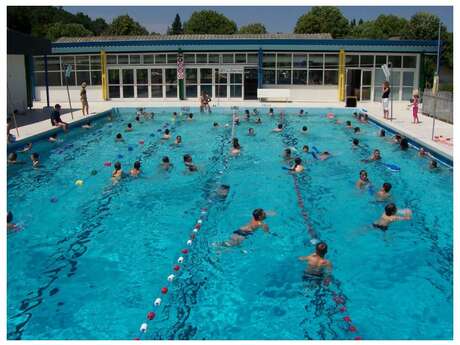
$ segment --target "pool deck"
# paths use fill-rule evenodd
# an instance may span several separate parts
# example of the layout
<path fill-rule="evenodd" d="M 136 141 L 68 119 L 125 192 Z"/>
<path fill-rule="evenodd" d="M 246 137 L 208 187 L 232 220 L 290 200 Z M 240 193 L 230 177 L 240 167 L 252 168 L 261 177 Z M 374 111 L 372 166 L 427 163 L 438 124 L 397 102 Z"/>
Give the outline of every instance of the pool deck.
<path fill-rule="evenodd" d="M 380 103 L 370 102 L 361 102 L 358 107 L 367 109 L 369 116 L 372 120 L 406 136 L 410 139 L 420 143 L 435 152 L 453 161 L 453 145 L 436 142 L 431 139 L 432 135 L 432 126 L 433 122 L 432 118 L 419 114 L 420 124 L 412 124 L 412 115 L 407 102 L 394 102 L 393 107 L 393 120 L 383 120 L 382 107 Z M 73 110 L 73 120 L 67 104 L 63 103 L 60 105 L 67 111 L 60 117 L 66 122 L 71 123 L 86 118 L 90 119 L 95 115 L 101 112 L 117 107 L 197 107 L 197 100 L 183 101 L 137 101 L 112 101 L 90 102 L 90 116 L 83 116 L 80 108 Z M 223 101 L 215 102 L 215 106 L 226 107 L 237 106 L 250 108 L 255 107 L 271 107 L 281 109 L 296 107 L 312 108 L 316 107 L 327 108 L 333 107 L 344 108 L 344 102 L 325 102 L 321 103 L 305 102 L 289 102 L 291 103 L 248 101 Z M 21 126 L 21 122 L 28 122 L 19 120 L 20 117 L 31 116 L 30 113 L 18 116 L 19 137 L 15 129 L 11 130 L 11 133 L 17 136 L 17 140 L 23 140 L 41 133 L 52 130 L 53 128 L 48 117 L 39 110 L 35 111 L 34 115 L 38 121 Z M 440 121 L 436 121 L 434 135 L 449 138 L 453 138 L 453 125 Z M 34 109 L 41 109 L 47 104 L 36 102 L 34 104 Z"/>

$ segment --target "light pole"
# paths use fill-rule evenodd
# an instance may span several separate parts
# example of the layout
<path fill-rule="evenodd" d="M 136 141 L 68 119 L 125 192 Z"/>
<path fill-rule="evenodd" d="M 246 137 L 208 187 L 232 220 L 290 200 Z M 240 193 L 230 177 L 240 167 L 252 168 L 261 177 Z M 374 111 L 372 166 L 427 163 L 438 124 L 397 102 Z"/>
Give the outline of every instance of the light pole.
<path fill-rule="evenodd" d="M 441 25 L 441 21 L 439 21 L 438 34 L 438 39 L 437 60 L 437 66 L 436 75 L 434 76 L 433 89 L 432 93 L 434 97 L 433 117 L 432 130 L 432 140 L 434 139 L 435 117 L 436 117 L 437 107 L 437 99 L 439 84 L 439 80 L 440 58 L 440 47 Z"/>
<path fill-rule="evenodd" d="M 393 119 L 393 93 L 392 76 L 392 62 L 388 62 L 388 66 L 390 67 L 390 75 L 389 79 L 390 87 L 390 121 L 394 120 Z"/>

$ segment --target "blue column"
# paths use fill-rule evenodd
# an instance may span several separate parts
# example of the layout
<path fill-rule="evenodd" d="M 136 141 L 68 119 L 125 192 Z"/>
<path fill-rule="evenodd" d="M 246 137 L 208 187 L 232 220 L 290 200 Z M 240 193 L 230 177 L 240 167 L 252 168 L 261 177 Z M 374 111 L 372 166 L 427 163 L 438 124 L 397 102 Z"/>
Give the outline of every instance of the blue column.
<path fill-rule="evenodd" d="M 47 103 L 47 107 L 50 107 L 49 96 L 49 89 L 48 72 L 48 62 L 47 55 L 44 56 L 45 74 L 45 81 L 46 93 Z"/>
<path fill-rule="evenodd" d="M 263 80 L 263 52 L 262 48 L 259 48 L 258 55 L 258 88 L 262 88 Z"/>
<path fill-rule="evenodd" d="M 30 74 L 30 84 L 32 100 L 34 101 L 36 100 L 35 85 L 35 69 L 34 60 L 32 55 L 29 55 Z"/>

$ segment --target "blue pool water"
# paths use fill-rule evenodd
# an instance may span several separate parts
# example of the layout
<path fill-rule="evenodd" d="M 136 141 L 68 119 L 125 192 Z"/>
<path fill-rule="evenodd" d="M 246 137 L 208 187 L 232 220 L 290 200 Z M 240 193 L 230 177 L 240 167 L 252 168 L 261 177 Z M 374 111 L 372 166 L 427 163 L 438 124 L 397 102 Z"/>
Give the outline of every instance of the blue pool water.
<path fill-rule="evenodd" d="M 154 120 L 136 124 L 134 109 L 116 109 L 112 118 L 100 118 L 92 130 L 76 129 L 61 137 L 63 141 L 56 144 L 36 142 L 33 150 L 41 153 L 42 168 L 31 169 L 28 155 L 20 155 L 27 165 L 8 167 L 8 207 L 23 230 L 8 236 L 8 339 L 15 339 L 250 339 L 452 339 L 453 329 L 452 170 L 442 166 L 436 173 L 427 169 L 428 161 L 418 157 L 414 149 L 404 152 L 376 135 L 378 128 L 372 124 L 360 124 L 359 140 L 368 148 L 352 150 L 350 140 L 353 136 L 342 124 L 335 124 L 324 116 L 330 109 L 309 109 L 306 116 L 298 118 L 296 109 L 287 110 L 284 133 L 271 133 L 280 117 L 268 118 L 265 109 L 260 109 L 263 124 L 242 122 L 234 131 L 242 146 L 241 156 L 233 157 L 229 152 L 232 129 L 222 125 L 231 122 L 231 109 L 222 109 L 209 116 L 196 113 L 193 121 L 172 121 L 171 113 L 180 109 L 151 109 L 157 114 Z M 382 214 L 385 203 L 379 202 L 366 191 L 358 191 L 354 186 L 361 169 L 366 169 L 372 182 L 379 188 L 383 182 L 393 183 L 392 199 L 399 207 L 413 209 L 413 220 L 391 224 L 386 234 L 369 226 Z M 301 280 L 305 264 L 296 258 L 312 253 L 311 235 L 327 242 L 333 267 L 331 284 Z M 259 207 L 277 212 L 266 220 L 271 233 L 266 234 L 259 230 L 238 248 L 222 248 L 212 245 L 228 239 L 233 231 L 250 221 L 252 210 Z M 298 152 L 305 162 L 306 172 L 295 177 L 280 168 L 285 165 L 280 156 L 284 148 L 293 146 L 300 150 L 304 144 L 331 151 L 333 158 L 319 162 L 310 155 Z M 142 160 L 142 176 L 136 179 L 128 178 L 113 186 L 110 177 L 113 167 L 104 167 L 104 162 L 119 160 L 127 173 L 136 159 Z M 401 172 L 392 172 L 379 164 L 361 162 L 373 148 L 380 148 L 384 162 L 399 165 Z M 183 145 L 175 147 L 161 140 L 159 130 L 167 127 L 183 138 Z M 184 153 L 190 153 L 199 168 L 199 173 L 185 174 L 182 159 Z M 219 184 L 230 184 L 230 193 L 225 200 L 216 199 L 213 193 Z M 159 162 L 167 154 L 174 165 L 171 172 L 159 171 Z M 357 125 L 349 109 L 334 109 L 340 121 L 350 120 Z M 185 244 L 199 218 L 203 220 L 202 226 L 191 246 Z M 190 249 L 179 272 L 172 271 L 183 248 Z M 117 132 L 122 132 L 126 142 L 113 143 Z M 122 131 L 129 121 L 136 129 L 128 134 Z M 148 332 L 140 335 L 139 328 L 144 321 L 148 323 Z M 148 310 L 157 313 L 153 321 L 145 321 Z M 153 307 L 153 301 L 161 296 L 164 302 L 158 307 Z M 166 279 L 172 272 L 178 276 L 171 284 Z M 255 137 L 246 135 L 249 127 L 255 128 Z M 308 125 L 308 135 L 299 133 L 303 125 Z M 161 287 L 169 287 L 166 296 L 160 293 Z M 83 186 L 75 186 L 76 179 L 84 180 Z M 220 128 L 211 128 L 214 121 L 220 124 Z"/>

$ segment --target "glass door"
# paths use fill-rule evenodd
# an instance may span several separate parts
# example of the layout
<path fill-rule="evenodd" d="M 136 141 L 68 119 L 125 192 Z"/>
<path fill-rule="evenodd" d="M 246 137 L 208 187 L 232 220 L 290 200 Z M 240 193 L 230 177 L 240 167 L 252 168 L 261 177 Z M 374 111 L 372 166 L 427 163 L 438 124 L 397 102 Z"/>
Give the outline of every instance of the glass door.
<path fill-rule="evenodd" d="M 362 69 L 361 72 L 361 81 L 360 100 L 363 101 L 369 101 L 371 100 L 372 88 L 372 69 Z"/>
<path fill-rule="evenodd" d="M 125 68 L 121 69 L 122 75 L 122 98 L 134 98 L 134 69 L 123 69 Z"/>
<path fill-rule="evenodd" d="M 144 68 L 138 68 L 140 69 L 136 69 L 136 97 L 139 98 L 148 98 L 149 96 L 148 69 Z"/>
<path fill-rule="evenodd" d="M 111 99 L 116 98 L 120 98 L 121 97 L 120 88 L 120 70 L 118 69 L 109 69 L 108 72 L 108 84 L 109 98 Z"/>
<path fill-rule="evenodd" d="M 229 73 L 230 75 L 230 79 L 229 77 L 230 83 L 230 98 L 239 98 L 241 99 L 243 95 L 243 73 L 239 72 L 235 73 L 231 72 L 233 73 Z"/>

